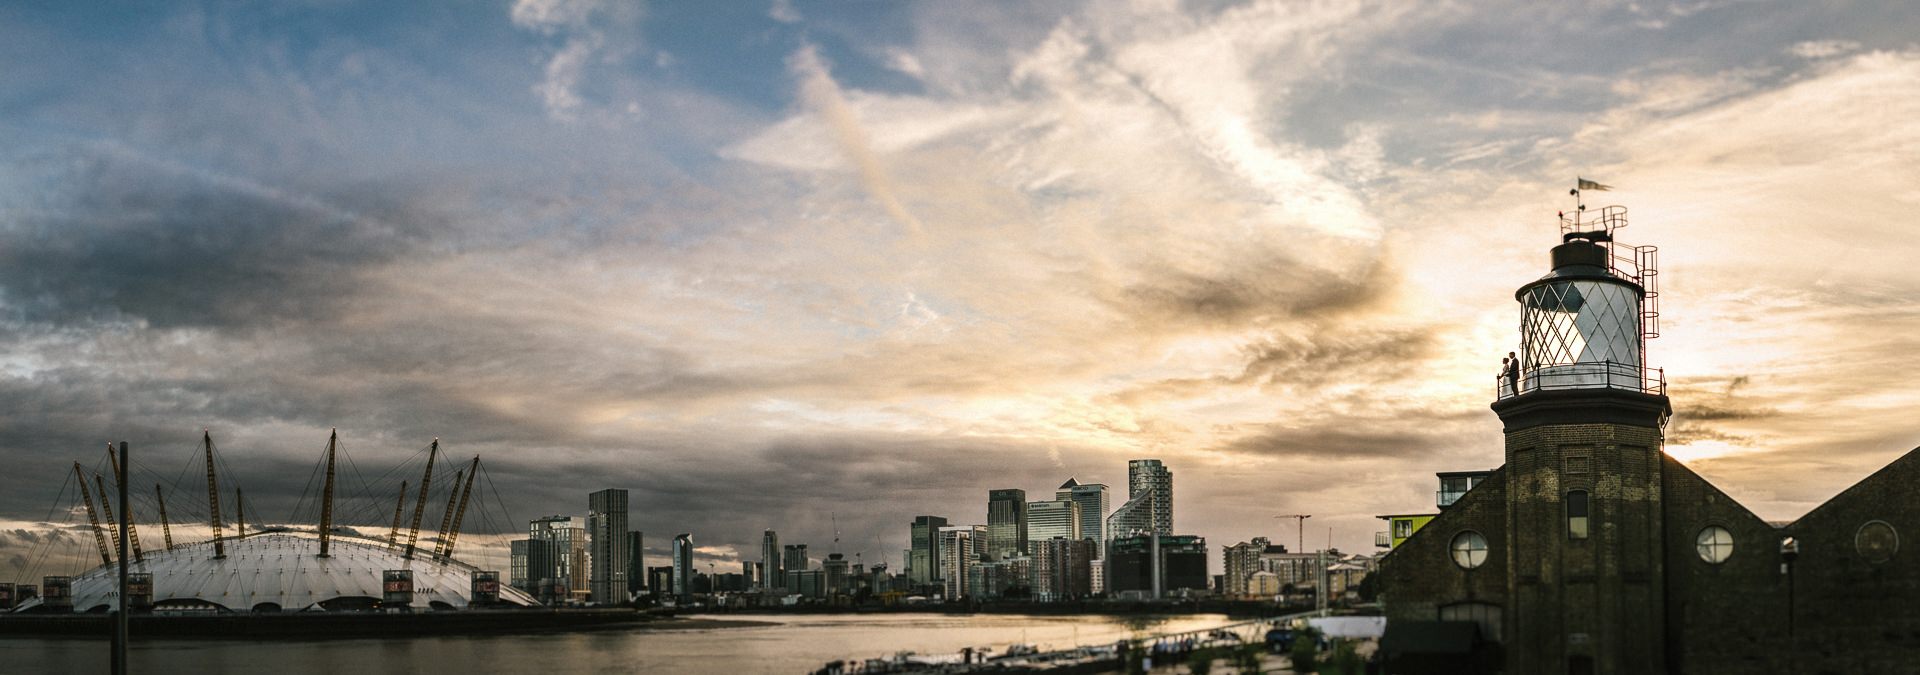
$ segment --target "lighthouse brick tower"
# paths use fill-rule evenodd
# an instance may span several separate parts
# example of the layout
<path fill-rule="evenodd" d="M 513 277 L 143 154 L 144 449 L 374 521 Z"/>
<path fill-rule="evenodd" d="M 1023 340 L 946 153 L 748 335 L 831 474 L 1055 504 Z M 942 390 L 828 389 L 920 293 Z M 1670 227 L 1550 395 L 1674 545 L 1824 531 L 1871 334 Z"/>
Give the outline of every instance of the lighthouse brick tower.
<path fill-rule="evenodd" d="M 1496 378 L 1492 408 L 1504 427 L 1504 463 L 1398 544 L 1380 562 L 1377 587 L 1389 627 L 1380 647 L 1388 673 L 1638 674 L 1653 673 L 1920 673 L 1920 521 L 1920 450 L 1911 451 L 1791 523 L 1767 522 L 1663 451 L 1671 415 L 1664 371 L 1648 366 L 1645 342 L 1658 334 L 1656 249 L 1621 245 L 1615 237 L 1627 223 L 1626 208 L 1608 207 L 1562 217 L 1547 275 L 1519 287 L 1520 329 L 1515 361 Z"/>

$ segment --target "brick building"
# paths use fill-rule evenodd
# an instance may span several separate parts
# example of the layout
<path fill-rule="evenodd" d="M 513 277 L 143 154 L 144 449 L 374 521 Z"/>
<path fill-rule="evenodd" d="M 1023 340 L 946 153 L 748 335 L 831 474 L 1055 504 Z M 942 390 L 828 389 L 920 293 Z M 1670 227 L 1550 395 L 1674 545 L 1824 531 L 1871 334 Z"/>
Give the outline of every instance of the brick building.
<path fill-rule="evenodd" d="M 1562 220 L 1563 243 L 1552 251 L 1553 271 L 1515 293 L 1523 308 L 1520 350 L 1497 382 L 1494 408 L 1505 428 L 1504 464 L 1385 556 L 1378 579 L 1389 624 L 1388 672 L 1420 672 L 1419 654 L 1395 652 L 1394 623 L 1417 628 L 1433 621 L 1474 623 L 1486 644 L 1482 670 L 1515 673 L 1920 673 L 1920 564 L 1900 552 L 1900 532 L 1920 532 L 1920 451 L 1909 453 L 1791 524 L 1768 524 L 1663 451 L 1663 430 L 1671 411 L 1662 373 L 1644 365 L 1644 339 L 1657 335 L 1652 248 L 1616 244 L 1612 233 L 1625 224 L 1625 208 L 1610 207 Z"/>

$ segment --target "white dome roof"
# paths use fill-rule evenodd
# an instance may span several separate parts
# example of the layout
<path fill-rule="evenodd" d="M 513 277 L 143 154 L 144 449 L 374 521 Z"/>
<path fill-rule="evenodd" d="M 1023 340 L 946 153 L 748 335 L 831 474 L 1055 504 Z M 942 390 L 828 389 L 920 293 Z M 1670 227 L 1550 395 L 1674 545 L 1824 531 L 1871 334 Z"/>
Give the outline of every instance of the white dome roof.
<path fill-rule="evenodd" d="M 163 551 L 149 551 L 128 570 L 152 574 L 154 603 L 195 599 L 237 611 L 249 611 L 254 607 L 269 602 L 288 612 L 314 608 L 321 602 L 344 597 L 382 598 L 384 570 L 413 569 L 414 597 L 411 607 L 424 610 L 436 602 L 463 609 L 468 605 L 473 567 L 458 561 L 439 562 L 419 551 L 411 561 L 382 541 L 333 535 L 328 558 L 319 558 L 318 533 L 277 531 L 224 540 L 226 557 L 215 560 L 211 541 L 179 545 Z M 97 567 L 72 579 L 73 608 L 79 612 L 117 604 L 117 566 Z M 500 583 L 500 602 L 524 606 L 539 604 L 524 592 Z M 40 604 L 35 600 L 20 609 Z"/>

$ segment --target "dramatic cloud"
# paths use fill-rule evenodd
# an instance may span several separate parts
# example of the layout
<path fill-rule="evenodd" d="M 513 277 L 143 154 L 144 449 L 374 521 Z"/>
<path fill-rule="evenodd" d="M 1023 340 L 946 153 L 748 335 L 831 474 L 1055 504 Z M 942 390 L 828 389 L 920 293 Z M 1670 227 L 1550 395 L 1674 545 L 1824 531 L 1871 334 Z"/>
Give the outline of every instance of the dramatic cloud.
<path fill-rule="evenodd" d="M 1308 538 L 1366 551 L 1378 514 L 1428 510 L 1436 471 L 1492 468 L 1502 462 L 1499 423 L 1488 409 L 1497 361 L 1516 344 L 1515 287 L 1542 274 L 1572 177 L 1602 179 L 1633 212 L 1623 240 L 1660 245 L 1662 334 L 1650 347 L 1676 405 L 1667 450 L 1769 519 L 1791 519 L 1915 444 L 1918 385 L 1905 375 L 1920 327 L 1906 223 L 1920 199 L 1920 65 L 1910 12 L 1690 3 L 1617 7 L 1163 2 L 857 4 L 704 5 L 522 0 L 505 7 L 154 8 L 135 18 L 81 6 L 11 12 L 1 25 L 0 148 L 0 458 L 0 573 L 72 571 L 93 556 L 67 473 L 104 471 L 103 442 L 130 440 L 140 484 L 161 484 L 178 538 L 206 536 L 199 433 L 210 427 L 254 523 L 310 522 L 315 464 L 334 427 L 353 456 L 339 522 L 384 537 L 401 480 L 415 481 L 432 438 L 445 449 L 425 518 L 434 529 L 454 471 L 483 455 L 485 503 L 460 540 L 464 555 L 497 566 L 528 517 L 584 512 L 587 491 L 626 486 L 650 550 L 662 556 L 674 533 L 693 532 L 704 563 L 753 557 L 762 528 L 811 546 L 895 563 L 913 514 L 979 522 L 988 488 L 1021 487 L 1037 500 L 1069 476 L 1124 487 L 1126 459 L 1158 456 L 1175 470 L 1178 527 L 1223 543 L 1296 534 L 1275 513 L 1313 513 Z M 133 508 L 152 519 L 158 499 L 141 492 Z"/>

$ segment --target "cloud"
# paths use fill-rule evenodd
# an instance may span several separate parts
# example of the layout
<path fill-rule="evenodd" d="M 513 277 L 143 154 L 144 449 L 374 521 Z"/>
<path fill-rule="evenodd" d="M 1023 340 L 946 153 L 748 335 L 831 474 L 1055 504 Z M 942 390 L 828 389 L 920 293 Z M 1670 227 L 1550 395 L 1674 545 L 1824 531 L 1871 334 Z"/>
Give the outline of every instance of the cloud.
<path fill-rule="evenodd" d="M 768 17 L 780 23 L 792 24 L 801 22 L 803 18 L 793 5 L 792 0 L 773 0 L 768 12 Z"/>
<path fill-rule="evenodd" d="M 1788 52 L 1799 57 L 1812 60 L 1831 58 L 1852 52 L 1860 48 L 1860 43 L 1848 40 L 1818 40 L 1795 43 L 1788 48 Z"/>
<path fill-rule="evenodd" d="M 788 65 L 798 80 L 802 97 L 826 124 L 839 148 L 855 168 L 868 192 L 894 220 L 917 237 L 925 227 L 902 205 L 893 182 L 870 145 L 866 131 L 857 115 L 846 100 L 814 45 L 804 45 L 789 58 Z"/>
<path fill-rule="evenodd" d="M 514 25 L 546 37 L 560 39 L 560 45 L 545 61 L 542 80 L 531 88 L 539 95 L 551 119 L 563 121 L 578 120 L 590 103 L 581 91 L 590 69 L 599 64 L 618 64 L 631 57 L 640 47 L 636 27 L 645 14 L 645 4 L 638 2 L 610 2 L 602 0 L 516 0 L 509 13 Z"/>

